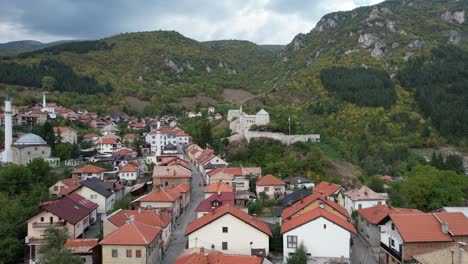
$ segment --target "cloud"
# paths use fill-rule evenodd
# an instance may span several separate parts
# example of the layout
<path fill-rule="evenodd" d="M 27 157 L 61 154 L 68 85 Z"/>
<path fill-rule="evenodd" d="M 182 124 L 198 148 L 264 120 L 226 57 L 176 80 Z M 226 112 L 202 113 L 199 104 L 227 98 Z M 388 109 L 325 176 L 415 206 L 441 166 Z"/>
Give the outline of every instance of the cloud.
<path fill-rule="evenodd" d="M 175 1 L 159 0 L 43 0 L 0 0 L 0 42 L 27 39 L 34 39 L 42 41 L 49 41 L 61 39 L 94 39 L 109 36 L 123 32 L 162 30 L 176 30 L 187 36 L 200 41 L 219 39 L 247 39 L 258 43 L 281 44 L 287 44 L 297 33 L 310 31 L 319 19 L 328 12 L 351 9 L 361 5 L 373 4 L 382 1 L 376 0 L 263 0 L 226 0 L 222 1 L 202 0 L 179 0 Z"/>

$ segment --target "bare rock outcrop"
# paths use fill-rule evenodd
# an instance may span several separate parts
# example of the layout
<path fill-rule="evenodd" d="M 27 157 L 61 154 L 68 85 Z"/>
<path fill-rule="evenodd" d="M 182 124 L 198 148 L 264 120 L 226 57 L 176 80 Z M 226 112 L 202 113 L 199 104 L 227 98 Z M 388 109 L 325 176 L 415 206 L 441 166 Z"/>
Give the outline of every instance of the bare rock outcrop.
<path fill-rule="evenodd" d="M 456 30 L 451 30 L 449 34 L 449 37 L 447 41 L 449 44 L 453 44 L 455 45 L 459 44 L 460 40 L 461 40 L 461 36 L 459 32 Z"/>
<path fill-rule="evenodd" d="M 360 35 L 360 36 L 358 40 L 358 44 L 366 48 L 372 45 L 373 44 L 377 41 L 378 41 L 378 37 L 376 36 L 372 33 L 367 33 Z"/>
<path fill-rule="evenodd" d="M 463 10 L 459 10 L 461 11 L 456 11 L 452 12 L 448 11 L 444 12 L 441 16 L 442 19 L 449 22 L 454 22 L 459 24 L 463 24 L 465 21 L 465 11 Z"/>

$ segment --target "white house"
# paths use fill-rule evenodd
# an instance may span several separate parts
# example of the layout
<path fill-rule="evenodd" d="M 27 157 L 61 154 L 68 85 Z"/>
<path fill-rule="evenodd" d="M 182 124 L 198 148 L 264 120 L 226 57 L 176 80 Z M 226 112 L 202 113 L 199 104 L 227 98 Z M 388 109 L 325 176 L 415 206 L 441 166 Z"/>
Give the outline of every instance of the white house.
<path fill-rule="evenodd" d="M 119 179 L 129 181 L 135 181 L 137 178 L 139 170 L 139 167 L 138 167 L 131 163 L 130 163 L 126 165 L 119 171 L 118 176 L 119 174 Z"/>
<path fill-rule="evenodd" d="M 54 127 L 53 130 L 56 137 L 60 136 L 62 142 L 66 142 L 72 144 L 76 144 L 77 142 L 78 134 L 76 130 L 72 128 L 68 127 Z"/>
<path fill-rule="evenodd" d="M 344 193 L 345 198 L 344 205 L 350 215 L 353 211 L 361 209 L 366 208 L 372 207 L 377 205 L 386 204 L 386 200 L 388 199 L 388 194 L 384 193 L 377 193 L 372 190 L 366 186 L 362 186 L 361 188 L 357 189 L 350 190 Z"/>
<path fill-rule="evenodd" d="M 122 148 L 122 143 L 120 139 L 120 138 L 110 135 L 112 136 L 105 136 L 100 138 L 96 143 L 96 148 L 98 153 L 101 154 L 107 154 L 109 155 L 118 150 Z"/>
<path fill-rule="evenodd" d="M 324 209 L 319 207 L 298 216 L 294 217 L 289 220 L 283 221 L 281 228 L 281 232 L 283 235 L 283 255 L 286 260 L 290 255 L 294 253 L 298 246 L 302 243 L 305 247 L 309 256 L 325 258 L 332 260 L 341 260 L 342 258 L 349 259 L 350 253 L 351 234 L 357 234 L 356 230 L 351 223 Z"/>
<path fill-rule="evenodd" d="M 101 180 L 103 180 L 104 172 L 108 171 L 107 170 L 103 168 L 90 164 L 88 164 L 84 166 L 79 168 L 74 169 L 71 173 L 72 177 L 77 179 L 84 180 L 91 178 L 97 178 Z"/>
<path fill-rule="evenodd" d="M 181 202 L 181 193 L 168 189 L 154 188 L 153 191 L 136 199 L 132 203 L 136 208 L 140 208 L 150 210 L 156 210 L 160 212 L 166 212 L 172 215 L 173 225 L 180 214 Z"/>
<path fill-rule="evenodd" d="M 118 134 L 120 130 L 115 126 L 111 124 L 110 125 L 106 125 L 105 127 L 101 129 L 101 134 L 105 136 L 108 135 L 116 135 Z"/>
<path fill-rule="evenodd" d="M 214 250 L 218 250 L 222 253 L 252 255 L 253 252 L 261 254 L 265 256 L 269 254 L 269 238 L 272 234 L 267 224 L 260 220 L 229 204 L 226 204 L 217 208 L 212 212 L 197 219 L 188 225 L 185 234 L 188 238 L 188 248 L 209 247 Z"/>
<path fill-rule="evenodd" d="M 270 174 L 269 174 L 257 179 L 256 184 L 256 192 L 258 197 L 260 193 L 264 193 L 271 199 L 276 199 L 280 197 L 283 197 L 285 193 L 285 186 L 286 184 L 281 180 Z"/>
<path fill-rule="evenodd" d="M 162 148 L 170 143 L 177 146 L 184 146 L 188 145 L 191 141 L 191 136 L 187 134 L 181 129 L 177 127 L 161 127 L 151 132 L 146 135 L 145 140 L 151 146 L 150 148 L 151 152 L 159 156 L 162 152 Z"/>

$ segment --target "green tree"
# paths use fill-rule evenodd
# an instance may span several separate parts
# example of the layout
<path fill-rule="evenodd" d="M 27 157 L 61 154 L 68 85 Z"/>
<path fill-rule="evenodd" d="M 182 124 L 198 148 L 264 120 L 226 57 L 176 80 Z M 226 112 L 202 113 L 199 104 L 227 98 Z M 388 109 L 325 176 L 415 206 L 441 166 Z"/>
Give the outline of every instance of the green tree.
<path fill-rule="evenodd" d="M 5 192 L 11 195 L 17 194 L 23 191 L 28 191 L 31 183 L 32 174 L 29 168 L 20 165 L 12 164 L 0 170 L 0 192 Z"/>
<path fill-rule="evenodd" d="M 80 258 L 72 254 L 72 252 L 64 247 L 64 245 L 68 237 L 66 229 L 54 228 L 49 228 L 45 230 L 45 236 L 46 244 L 39 249 L 39 251 L 42 255 L 39 260 L 39 263 L 44 264 L 77 264 L 82 263 Z"/>
<path fill-rule="evenodd" d="M 67 160 L 71 157 L 73 145 L 69 143 L 68 142 L 66 143 L 57 144 L 55 147 L 54 155 L 57 157 L 59 157 L 63 162 L 63 160 Z"/>
<path fill-rule="evenodd" d="M 51 168 L 48 162 L 45 161 L 41 158 L 36 158 L 38 159 L 34 159 L 29 163 L 25 166 L 31 171 L 32 176 L 31 181 L 31 183 L 37 184 L 42 183 L 47 186 L 49 186 L 55 183 L 57 179 L 56 180 L 55 174 L 52 173 Z"/>
<path fill-rule="evenodd" d="M 287 264 L 307 264 L 307 251 L 303 243 L 300 243 L 298 247 L 297 247 L 295 251 L 291 256 L 287 258 Z"/>
<path fill-rule="evenodd" d="M 55 88 L 56 83 L 56 79 L 54 77 L 48 76 L 43 76 L 41 80 L 42 88 L 48 91 L 53 91 Z"/>
<path fill-rule="evenodd" d="M 456 154 L 452 153 L 446 158 L 445 165 L 446 169 L 451 170 L 457 172 L 455 173 L 463 174 L 465 173 L 463 161 L 462 157 Z"/>
<path fill-rule="evenodd" d="M 276 225 L 272 230 L 273 237 L 270 238 L 270 250 L 276 252 L 282 252 L 283 250 L 283 237 L 281 233 L 281 227 L 280 225 Z"/>
<path fill-rule="evenodd" d="M 372 176 L 367 183 L 367 186 L 374 191 L 377 192 L 381 193 L 385 191 L 384 186 L 384 182 L 380 177 L 376 176 Z"/>

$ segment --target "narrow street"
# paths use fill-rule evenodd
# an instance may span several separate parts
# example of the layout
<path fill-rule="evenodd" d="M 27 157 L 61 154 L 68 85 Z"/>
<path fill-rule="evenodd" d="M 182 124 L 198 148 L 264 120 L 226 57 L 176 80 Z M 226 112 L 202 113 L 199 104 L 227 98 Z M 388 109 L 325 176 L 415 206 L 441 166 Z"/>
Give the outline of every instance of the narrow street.
<path fill-rule="evenodd" d="M 357 236 L 353 236 L 353 244 L 351 248 L 350 259 L 350 263 L 353 264 L 376 264 L 378 263 L 378 259 L 376 257 L 372 252 L 371 248 L 370 248 L 368 243 L 364 241 L 364 239 L 359 235 Z"/>
<path fill-rule="evenodd" d="M 195 167 L 191 165 L 192 172 L 191 189 L 191 200 L 189 205 L 184 212 L 180 217 L 177 222 L 176 229 L 172 231 L 172 238 L 170 242 L 166 252 L 162 260 L 162 264 L 170 264 L 174 263 L 177 258 L 181 255 L 184 250 L 187 243 L 187 239 L 184 235 L 186 228 L 192 221 L 196 219 L 196 214 L 195 210 L 199 203 L 203 200 L 204 196 L 203 189 L 204 188 L 202 179 L 201 175 Z"/>

